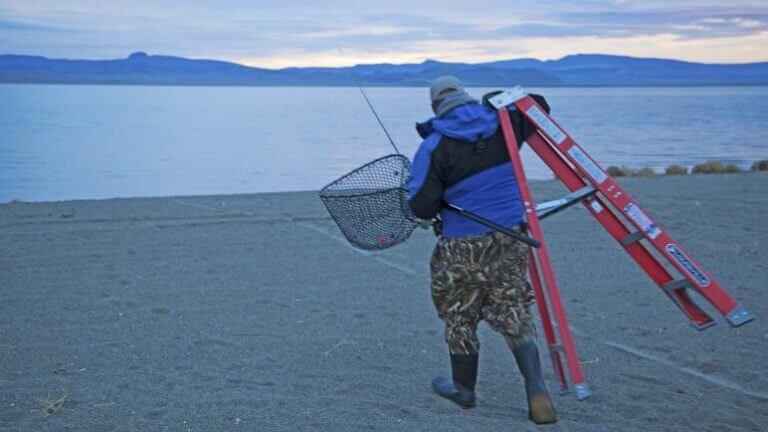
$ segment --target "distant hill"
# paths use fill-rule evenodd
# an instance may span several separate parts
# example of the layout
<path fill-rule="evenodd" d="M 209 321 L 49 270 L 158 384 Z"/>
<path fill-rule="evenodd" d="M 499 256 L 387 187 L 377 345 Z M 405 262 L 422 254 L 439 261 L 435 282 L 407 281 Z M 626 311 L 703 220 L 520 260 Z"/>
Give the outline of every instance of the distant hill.
<path fill-rule="evenodd" d="M 768 62 L 744 64 L 705 64 L 674 60 L 591 54 L 570 55 L 557 60 L 517 59 L 476 64 L 448 63 L 430 60 L 417 64 L 378 64 L 336 68 L 289 68 L 277 70 L 250 67 L 222 61 L 188 59 L 179 57 L 152 55 L 137 51 L 125 59 L 107 60 L 71 60 L 19 55 L 0 55 L 0 83 L 136 84 L 155 85 L 233 85 L 276 86 L 283 85 L 344 86 L 353 84 L 353 79 L 362 85 L 375 86 L 425 86 L 435 77 L 448 74 L 455 75 L 471 86 L 612 86 L 763 85 L 768 84 Z"/>

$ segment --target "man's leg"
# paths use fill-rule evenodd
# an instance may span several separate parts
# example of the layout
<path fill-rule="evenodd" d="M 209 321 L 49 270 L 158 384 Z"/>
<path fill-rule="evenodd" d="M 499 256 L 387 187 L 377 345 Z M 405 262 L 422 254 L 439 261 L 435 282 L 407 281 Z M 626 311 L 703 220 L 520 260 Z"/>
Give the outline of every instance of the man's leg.
<path fill-rule="evenodd" d="M 445 324 L 445 339 L 449 348 L 452 372 L 452 379 L 437 376 L 432 382 L 432 387 L 437 394 L 450 400 L 465 408 L 469 408 L 475 405 L 475 385 L 477 377 L 479 344 L 476 331 L 480 316 L 480 307 L 482 303 L 481 289 L 472 286 L 472 275 L 470 257 L 461 254 L 467 244 L 465 239 L 441 239 L 436 247 L 430 264 L 432 275 L 431 294 L 438 314 Z"/>
<path fill-rule="evenodd" d="M 530 310 L 533 300 L 532 290 L 526 278 L 527 264 L 527 247 L 521 242 L 504 237 L 498 237 L 500 257 L 490 257 L 497 264 L 491 264 L 491 278 L 493 284 L 483 306 L 483 318 L 487 320 L 490 326 L 503 335 L 515 358 L 520 372 L 524 379 L 529 409 L 529 419 L 538 424 L 553 423 L 558 420 L 543 378 L 538 349 L 536 343 L 536 332 L 534 320 Z"/>
<path fill-rule="evenodd" d="M 434 378 L 431 384 L 433 389 L 437 394 L 454 402 L 463 408 L 470 408 L 475 406 L 476 400 L 474 389 L 476 384 L 479 358 L 478 353 L 470 354 L 457 354 L 450 352 L 452 375 L 451 379 L 441 376 Z"/>
<path fill-rule="evenodd" d="M 541 369 L 539 353 L 535 340 L 528 340 L 521 343 L 517 336 L 505 335 L 505 339 L 512 350 L 521 374 L 524 378 L 527 397 L 529 408 L 529 419 L 539 424 L 553 423 L 557 421 L 557 416 L 550 397 L 547 390 Z"/>

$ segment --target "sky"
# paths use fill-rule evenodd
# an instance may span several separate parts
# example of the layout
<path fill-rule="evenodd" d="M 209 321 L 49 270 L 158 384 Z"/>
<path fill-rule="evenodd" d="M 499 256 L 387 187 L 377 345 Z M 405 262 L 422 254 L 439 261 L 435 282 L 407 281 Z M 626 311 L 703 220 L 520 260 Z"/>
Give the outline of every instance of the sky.
<path fill-rule="evenodd" d="M 371 1 L 249 0 L 166 0 L 162 1 L 134 0 L 0 0 L 0 54 L 30 54 L 55 58 L 102 59 L 125 58 L 131 52 L 226 60 L 258 67 L 277 68 L 296 66 L 337 66 L 364 63 L 417 63 L 427 59 L 472 63 L 517 58 L 556 59 L 573 53 L 596 53 L 665 58 L 711 63 L 736 63 L 768 61 L 768 0 L 647 0 L 521 0 L 428 1 L 400 0 Z"/>

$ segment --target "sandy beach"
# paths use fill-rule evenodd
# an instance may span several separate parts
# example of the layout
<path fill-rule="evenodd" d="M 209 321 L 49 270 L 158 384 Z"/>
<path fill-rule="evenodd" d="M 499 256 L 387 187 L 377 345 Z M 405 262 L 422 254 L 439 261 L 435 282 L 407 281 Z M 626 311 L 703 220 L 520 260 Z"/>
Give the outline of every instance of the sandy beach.
<path fill-rule="evenodd" d="M 0 431 L 297 431 L 492 431 L 515 430 L 603 431 L 768 431 L 768 250 L 768 177 L 765 173 L 622 180 L 653 217 L 702 262 L 758 319 L 742 327 L 732 328 L 708 306 L 719 325 L 699 333 L 582 207 L 570 208 L 543 223 L 582 363 L 594 396 L 580 403 L 572 394 L 559 395 L 548 356 L 542 359 L 561 422 L 538 428 L 527 420 L 523 386 L 512 356 L 499 336 L 483 325 L 477 408 L 463 411 L 431 393 L 429 383 L 435 374 L 448 372 L 448 355 L 428 291 L 428 257 L 435 240 L 431 232 L 418 230 L 407 243 L 381 253 L 363 253 L 348 246 L 314 192 L 3 204 L 0 214 Z M 565 189 L 551 180 L 532 184 L 537 200 L 559 197 Z M 58 412 L 45 416 L 41 408 L 67 394 Z"/>

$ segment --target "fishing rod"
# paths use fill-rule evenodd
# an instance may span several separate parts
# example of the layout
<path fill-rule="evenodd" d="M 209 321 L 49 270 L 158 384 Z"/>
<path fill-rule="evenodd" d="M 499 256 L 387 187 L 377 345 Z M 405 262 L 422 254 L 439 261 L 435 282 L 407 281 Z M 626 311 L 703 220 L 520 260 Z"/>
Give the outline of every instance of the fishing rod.
<path fill-rule="evenodd" d="M 367 94 L 357 81 L 351 68 L 349 74 L 351 79 L 360 92 L 384 133 L 397 154 L 402 154 L 395 143 L 382 121 L 369 98 Z M 342 47 L 338 47 L 338 50 L 342 56 L 346 56 L 341 48 Z"/>
<path fill-rule="evenodd" d="M 448 202 L 442 200 L 442 206 L 480 224 L 514 238 L 525 243 L 534 248 L 538 248 L 542 245 L 539 241 L 531 237 L 516 232 L 509 228 L 500 225 L 490 220 Z M 394 141 L 370 100 L 367 94 L 354 77 L 354 75 L 350 69 L 350 76 L 353 82 L 360 92 L 384 133 L 397 154 L 402 155 Z M 342 49 L 338 48 L 340 53 L 344 55 Z"/>
<path fill-rule="evenodd" d="M 371 111 L 374 115 L 379 124 L 384 132 L 390 143 L 396 152 L 396 153 L 401 154 L 401 153 L 392 138 L 373 106 L 370 100 L 365 92 L 361 86 L 355 82 L 358 88 L 365 100 Z"/>

